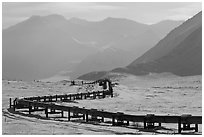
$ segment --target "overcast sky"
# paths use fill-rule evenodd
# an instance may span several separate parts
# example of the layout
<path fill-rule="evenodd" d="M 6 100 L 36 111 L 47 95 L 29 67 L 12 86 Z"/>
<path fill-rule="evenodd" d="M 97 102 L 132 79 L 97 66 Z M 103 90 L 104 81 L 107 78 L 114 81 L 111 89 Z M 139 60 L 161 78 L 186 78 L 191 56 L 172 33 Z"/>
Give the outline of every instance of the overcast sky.
<path fill-rule="evenodd" d="M 153 3 L 147 2 L 142 3 L 140 2 L 127 3 L 123 2 L 105 2 L 101 3 L 97 2 L 96 3 L 86 2 L 83 3 L 79 2 L 74 3 L 74 2 L 61 3 L 51 2 L 43 3 L 39 2 L 35 3 L 20 3 L 22 2 L 14 3 L 10 3 L 12 2 L 6 3 L 4 2 L 2 6 L 2 23 L 3 23 L 2 27 L 5 28 L 27 19 L 33 15 L 38 15 L 45 16 L 51 14 L 59 14 L 63 16 L 68 19 L 72 17 L 76 17 L 88 20 L 95 21 L 102 20 L 105 18 L 110 17 L 125 18 L 135 20 L 135 21 L 147 24 L 152 24 L 158 22 L 162 20 L 170 19 L 175 20 L 185 20 L 191 17 L 200 11 L 201 11 L 202 7 L 201 3 L 196 2 L 196 3 L 185 2 L 180 3 L 176 2 L 172 3 L 168 3 L 154 2 Z"/>

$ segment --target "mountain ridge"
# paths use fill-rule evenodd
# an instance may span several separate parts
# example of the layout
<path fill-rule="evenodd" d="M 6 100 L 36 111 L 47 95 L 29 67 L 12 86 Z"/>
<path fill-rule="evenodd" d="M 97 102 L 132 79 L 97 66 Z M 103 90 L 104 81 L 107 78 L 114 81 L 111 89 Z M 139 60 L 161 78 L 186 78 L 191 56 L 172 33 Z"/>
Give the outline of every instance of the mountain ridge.
<path fill-rule="evenodd" d="M 197 75 L 202 74 L 201 68 L 203 67 L 199 63 L 203 61 L 200 59 L 202 56 L 202 37 L 201 39 L 202 33 L 202 14 L 201 12 L 197 14 L 192 18 L 188 20 L 178 27 L 173 30 L 163 39 L 155 46 L 140 57 L 134 61 L 124 69 L 124 71 L 139 75 L 143 74 L 147 74 L 150 72 L 156 72 L 158 73 L 166 71 L 171 72 L 175 74 L 183 76 L 187 75 Z M 197 73 L 192 72 L 192 74 L 189 70 L 185 75 L 181 70 L 187 70 L 188 68 L 187 67 L 191 68 L 191 65 L 187 65 L 183 63 L 185 58 L 189 58 L 187 54 L 185 57 L 182 61 L 178 61 L 182 56 L 177 53 L 179 51 L 184 54 L 192 45 L 200 46 L 199 49 L 196 49 L 196 55 L 191 55 L 190 57 L 193 58 L 195 57 L 198 60 L 193 60 L 191 64 L 195 64 L 193 63 L 198 61 L 198 62 L 199 69 Z M 171 68 L 170 70 L 168 67 L 163 68 L 160 66 L 165 66 L 164 64 L 165 64 Z M 180 72 L 179 70 L 175 71 L 174 69 L 178 67 L 179 65 L 180 69 Z M 182 50 L 178 50 L 178 47 L 180 47 L 183 46 L 183 52 Z M 112 71 L 120 71 L 120 69 L 116 69 Z M 174 59 L 174 56 L 177 56 L 178 59 Z M 173 68 L 167 64 L 173 65 Z M 194 44 L 190 45 L 189 44 L 191 43 L 194 42 Z M 171 56 L 171 58 L 167 58 L 167 56 Z M 196 26 L 194 23 L 191 22 L 196 22 Z M 187 46 L 189 47 L 185 49 L 186 45 Z M 196 36 L 198 37 L 193 37 L 192 35 Z M 168 38 L 172 36 L 174 37 L 172 38 Z M 200 58 L 197 57 L 198 54 Z M 175 63 L 178 62 L 177 65 Z M 182 65 L 184 66 L 186 67 L 182 67 Z M 181 30 L 184 29 L 186 30 Z"/>
<path fill-rule="evenodd" d="M 148 25 L 138 23 L 134 21 L 131 21 L 130 25 L 126 23 L 130 21 L 125 19 L 123 23 L 116 23 L 119 25 L 114 25 L 114 23 L 107 24 L 112 20 L 117 21 L 119 19 L 110 18 L 105 21 L 105 26 L 102 21 L 100 22 L 92 22 L 87 25 L 82 25 L 71 22 L 67 19 L 60 15 L 53 14 L 55 15 L 41 16 L 33 16 L 28 19 L 21 22 L 13 26 L 3 30 L 2 35 L 2 70 L 3 78 L 26 80 L 40 79 L 48 77 L 54 75 L 60 71 L 68 69 L 73 68 L 73 63 L 74 61 L 76 66 L 79 62 L 88 56 L 95 54 L 101 50 L 108 47 L 116 49 L 117 45 L 119 39 L 126 37 L 134 37 L 132 38 L 134 41 L 134 38 L 147 30 Z M 127 43 L 128 39 L 124 39 L 123 43 Z M 125 44 L 120 47 L 125 47 L 129 45 Z M 134 24 L 141 24 L 138 26 L 134 26 Z"/>
<path fill-rule="evenodd" d="M 147 75 L 151 73 L 172 73 L 181 76 L 202 75 L 202 12 L 200 12 L 194 16 L 174 29 L 170 32 L 161 40 L 153 47 L 146 52 L 134 61 L 125 67 L 117 68 L 107 72 L 101 77 L 108 76 L 108 73 L 127 73 L 137 75 Z M 88 73 L 79 77 L 81 79 L 86 79 L 86 77 L 91 78 L 92 73 Z"/>
<path fill-rule="evenodd" d="M 92 71 L 105 71 L 110 70 L 117 67 L 125 66 L 132 62 L 136 58 L 143 54 L 144 53 L 152 47 L 167 33 L 168 33 L 169 29 L 170 28 L 166 29 L 163 27 L 164 31 L 162 35 L 157 36 L 151 25 L 150 26 L 141 32 L 136 35 L 131 35 L 132 33 L 128 35 L 124 33 L 121 36 L 118 41 L 113 41 L 106 46 L 108 47 L 109 45 L 109 50 L 114 47 L 115 49 L 120 50 L 114 55 L 109 52 L 102 52 L 100 52 L 90 56 L 82 60 L 80 64 L 76 66 L 76 67 L 72 73 L 69 74 L 72 76 L 70 77 L 74 79 L 80 76 L 80 75 L 88 73 Z M 182 22 L 180 22 L 174 24 L 178 25 Z M 112 56 L 111 59 L 107 57 Z M 124 59 L 120 57 L 124 57 L 126 59 Z M 123 53 L 121 52 L 120 51 L 123 50 Z M 148 38 L 148 41 L 145 39 Z M 99 60 L 99 56 L 101 57 Z M 108 20 L 113 20 L 111 19 L 110 19 Z"/>

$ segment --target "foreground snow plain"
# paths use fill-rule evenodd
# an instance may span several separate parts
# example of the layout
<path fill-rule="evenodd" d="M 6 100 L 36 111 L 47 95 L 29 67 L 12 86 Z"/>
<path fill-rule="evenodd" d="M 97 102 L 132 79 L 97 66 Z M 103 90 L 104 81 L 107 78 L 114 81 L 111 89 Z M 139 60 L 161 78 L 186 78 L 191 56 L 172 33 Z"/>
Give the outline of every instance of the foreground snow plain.
<path fill-rule="evenodd" d="M 113 112 L 122 112 L 128 114 L 140 115 L 141 114 L 170 115 L 179 115 L 183 114 L 202 115 L 202 76 L 196 76 L 180 77 L 169 74 L 152 74 L 147 76 L 140 76 L 124 75 L 114 79 L 120 84 L 114 87 L 114 98 L 110 98 L 91 100 L 81 100 L 74 103 L 60 103 L 63 105 L 70 105 L 89 108 L 93 108 Z M 67 122 L 66 113 L 63 119 L 56 116 L 49 119 L 42 118 L 46 115 L 42 112 L 34 112 L 35 115 L 28 115 L 28 113 L 12 113 L 7 110 L 9 106 L 9 98 L 35 96 L 62 94 L 66 94 L 80 92 L 86 92 L 84 87 L 80 88 L 79 86 L 71 86 L 65 81 L 60 81 L 59 76 L 56 81 L 54 78 L 41 81 L 33 81 L 29 82 L 19 81 L 10 81 L 2 80 L 2 134 L 16 135 L 17 134 L 29 135 L 33 134 L 38 135 L 47 134 L 45 135 L 62 134 L 72 135 L 83 134 L 89 134 L 93 135 L 97 134 L 102 135 L 109 134 L 107 135 L 118 134 L 130 134 L 137 135 L 141 134 L 145 135 L 160 134 L 177 134 L 177 124 L 162 124 L 162 128 L 155 130 L 143 130 L 143 123 L 130 123 L 131 127 L 123 127 L 111 126 L 110 119 L 106 119 L 106 123 L 91 122 L 87 124 L 82 121 L 74 118 L 71 122 Z M 199 132 L 195 133 L 192 131 L 186 131 L 182 134 L 202 134 L 202 125 L 199 125 Z M 94 89 L 101 89 L 97 85 Z"/>

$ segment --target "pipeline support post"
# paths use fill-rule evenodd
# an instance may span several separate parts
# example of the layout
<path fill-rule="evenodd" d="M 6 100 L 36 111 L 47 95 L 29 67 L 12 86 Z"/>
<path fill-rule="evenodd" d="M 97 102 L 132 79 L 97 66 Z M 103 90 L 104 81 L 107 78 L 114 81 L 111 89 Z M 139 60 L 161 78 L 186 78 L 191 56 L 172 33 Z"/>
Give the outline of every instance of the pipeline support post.
<path fill-rule="evenodd" d="M 195 124 L 195 132 L 198 132 L 198 124 Z"/>
<path fill-rule="evenodd" d="M 112 116 L 112 126 L 115 126 L 115 116 Z"/>
<path fill-rule="evenodd" d="M 179 116 L 178 123 L 178 132 L 180 135 L 181 131 L 181 118 Z"/>
<path fill-rule="evenodd" d="M 88 116 L 88 112 L 86 112 L 86 122 L 88 122 L 89 121 Z"/>
<path fill-rule="evenodd" d="M 58 98 L 57 94 L 56 97 L 56 103 L 58 99 Z"/>
<path fill-rule="evenodd" d="M 71 118 L 70 115 L 70 109 L 68 109 L 68 120 L 69 122 Z"/>
<path fill-rule="evenodd" d="M 45 110 L 46 118 L 48 118 L 48 108 L 46 106 Z"/>
<path fill-rule="evenodd" d="M 143 121 L 144 125 L 144 129 L 148 128 L 146 126 L 146 117 L 144 117 L 144 123 Z"/>
<path fill-rule="evenodd" d="M 64 111 L 61 111 L 61 116 L 63 119 L 64 115 Z"/>
<path fill-rule="evenodd" d="M 11 109 L 12 105 L 12 100 L 13 99 L 9 98 L 9 106 Z"/>
<path fill-rule="evenodd" d="M 16 99 L 14 99 L 13 102 L 13 111 L 15 111 L 16 105 Z"/>
<path fill-rule="evenodd" d="M 28 105 L 29 109 L 29 114 L 31 114 L 32 108 L 30 101 L 29 103 L 29 107 Z"/>

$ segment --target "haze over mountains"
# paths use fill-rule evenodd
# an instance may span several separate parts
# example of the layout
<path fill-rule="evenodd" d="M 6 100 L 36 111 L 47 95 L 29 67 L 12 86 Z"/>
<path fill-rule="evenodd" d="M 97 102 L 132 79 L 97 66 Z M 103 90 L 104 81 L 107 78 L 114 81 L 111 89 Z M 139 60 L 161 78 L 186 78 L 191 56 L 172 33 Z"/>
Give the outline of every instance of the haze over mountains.
<path fill-rule="evenodd" d="M 166 37 L 159 41 L 156 45 L 141 56 L 125 67 L 113 69 L 111 72 L 124 73 L 128 73 L 136 75 L 145 75 L 151 73 L 159 73 L 168 72 L 181 76 L 202 75 L 202 12 L 200 12 L 176 28 L 169 33 Z M 103 72 L 93 72 L 85 74 L 79 77 L 79 79 L 98 79 L 106 76 L 106 77 L 110 75 L 109 72 Z"/>
<path fill-rule="evenodd" d="M 151 25 L 142 24 L 128 19 L 111 18 L 107 18 L 101 21 L 95 22 L 91 22 L 77 18 L 73 18 L 68 20 L 59 15 L 50 15 L 45 17 L 37 16 L 33 16 L 26 20 L 7 29 L 3 30 L 2 37 L 2 55 L 3 79 L 31 80 L 44 78 L 52 76 L 63 70 L 72 71 L 72 73 L 66 74 L 71 76 L 71 78 L 75 78 L 83 74 L 93 71 L 110 70 L 114 68 L 126 66 L 153 46 L 171 30 L 182 23 L 181 21 L 166 21 Z"/>
<path fill-rule="evenodd" d="M 160 22 L 157 24 L 151 25 L 139 24 L 128 20 L 120 19 L 108 18 L 106 23 L 109 29 L 110 31 L 112 28 L 112 32 L 116 32 L 118 33 L 112 35 L 120 34 L 120 37 L 117 38 L 112 40 L 103 47 L 103 49 L 94 54 L 89 56 L 84 59 L 78 64 L 70 75 L 74 79 L 78 77 L 83 74 L 94 71 L 107 71 L 113 69 L 117 67 L 121 67 L 126 66 L 144 53 L 149 49 L 154 46 L 157 42 L 165 36 L 169 31 L 182 23 L 181 21 L 168 21 Z M 162 25 L 161 26 L 160 28 L 158 24 Z M 108 25 L 111 25 L 110 28 Z"/>
<path fill-rule="evenodd" d="M 72 28 L 76 28 L 75 24 L 69 23 L 66 19 L 61 16 L 56 15 L 52 15 L 46 17 L 34 16 L 25 21 L 7 29 L 3 31 L 3 65 L 3 78 L 8 79 L 15 79 L 30 80 L 43 78 L 51 76 L 56 73 L 62 70 L 67 69 L 72 66 L 72 64 L 80 60 L 88 55 L 92 52 L 96 51 L 96 49 L 89 46 L 84 45 L 76 43 L 72 38 L 73 34 L 69 33 Z"/>
<path fill-rule="evenodd" d="M 192 18 L 188 20 L 178 27 L 173 30 L 163 39 L 155 46 L 149 50 L 126 67 L 124 68 L 117 68 L 111 71 L 113 72 L 126 73 L 130 73 L 136 75 L 145 75 L 151 73 L 158 73 L 169 72 L 179 76 L 202 75 L 202 11 Z M 92 79 L 92 78 L 96 79 L 105 75 L 107 75 L 107 72 L 98 73 L 94 72 L 90 73 L 84 75 L 79 78 L 82 79 Z"/>
<path fill-rule="evenodd" d="M 192 18 L 188 20 L 181 25 L 177 28 L 172 31 L 163 39 L 155 46 L 140 57 L 138 58 L 125 68 L 123 69 L 115 69 L 114 71 L 120 72 L 122 71 L 130 73 L 137 75 L 142 75 L 147 74 L 151 72 L 158 73 L 166 72 L 170 72 L 174 74 L 182 76 L 197 75 L 201 75 L 202 73 L 202 12 L 200 12 Z"/>

